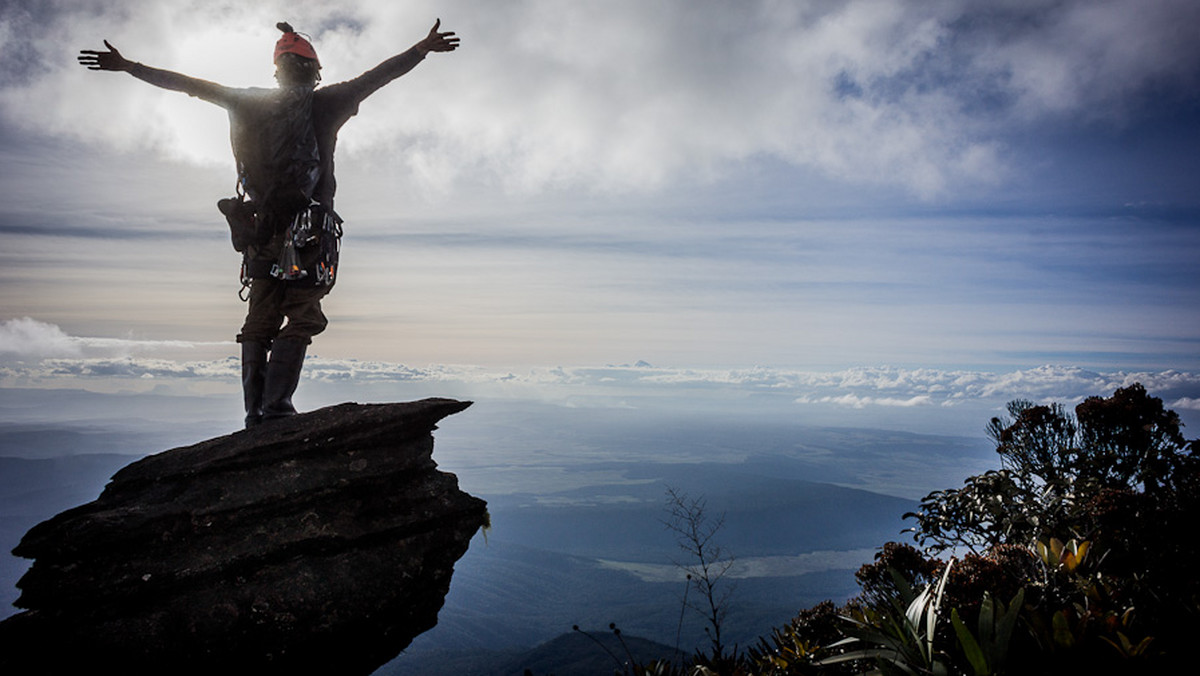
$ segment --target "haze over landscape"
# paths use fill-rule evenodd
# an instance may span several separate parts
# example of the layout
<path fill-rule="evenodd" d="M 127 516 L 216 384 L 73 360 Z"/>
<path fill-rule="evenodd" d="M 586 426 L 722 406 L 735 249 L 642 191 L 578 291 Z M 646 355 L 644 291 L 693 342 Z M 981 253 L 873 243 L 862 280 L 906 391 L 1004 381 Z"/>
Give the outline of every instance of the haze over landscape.
<path fill-rule="evenodd" d="M 246 308 L 237 299 L 239 261 L 214 203 L 234 190 L 226 115 L 218 107 L 114 73 L 86 72 L 74 58 L 109 41 L 131 59 L 235 86 L 273 86 L 270 50 L 282 19 L 312 36 L 328 84 L 352 77 L 418 41 L 437 17 L 464 40 L 456 53 L 436 54 L 368 100 L 340 134 L 338 211 L 347 219 L 340 281 L 324 305 L 331 326 L 313 343 L 296 403 L 305 410 L 343 401 L 397 401 L 438 395 L 477 402 L 438 431 L 435 460 L 492 505 L 494 532 L 464 557 L 440 624 L 413 648 L 429 656 L 454 643 L 516 650 L 583 624 L 619 623 L 657 640 L 671 639 L 670 540 L 658 524 L 664 484 L 681 485 L 731 509 L 730 547 L 745 561 L 741 630 L 763 632 L 806 603 L 853 592 L 849 573 L 905 525 L 898 516 L 919 497 L 996 465 L 982 428 L 1011 399 L 1070 404 L 1138 382 L 1182 416 L 1189 439 L 1200 426 L 1200 42 L 1200 4 L 1186 0 L 736 2 L 693 1 L 242 3 L 10 0 L 0 10 L 0 453 L 4 544 L 53 512 L 93 498 L 111 472 L 134 457 L 237 430 L 241 423 L 236 334 Z M 5 599 L 25 563 L 5 557 Z M 523 635 L 495 619 L 516 612 Z M 822 498 L 846 511 L 816 516 Z"/>

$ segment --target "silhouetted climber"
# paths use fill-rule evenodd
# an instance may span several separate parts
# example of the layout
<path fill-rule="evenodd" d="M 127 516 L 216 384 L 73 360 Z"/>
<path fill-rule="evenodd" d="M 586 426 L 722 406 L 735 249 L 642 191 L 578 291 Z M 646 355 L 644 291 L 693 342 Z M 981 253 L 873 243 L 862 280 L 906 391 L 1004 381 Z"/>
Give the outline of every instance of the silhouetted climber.
<path fill-rule="evenodd" d="M 358 111 L 359 104 L 378 89 L 415 67 L 430 52 L 455 51 L 460 41 L 453 32 L 439 32 L 440 18 L 422 41 L 353 79 L 317 89 L 321 66 L 312 44 L 285 22 L 276 25 L 284 33 L 275 45 L 276 89 L 230 87 L 129 61 L 105 40 L 106 51 L 82 50 L 77 60 L 91 70 L 123 71 L 155 86 L 187 93 L 225 108 L 229 112 L 233 150 L 238 169 L 238 198 L 221 201 L 219 206 L 229 220 L 235 248 L 243 252 L 242 283 L 249 288 L 249 309 L 238 338 L 242 351 L 242 374 L 247 428 L 267 419 L 296 414 L 291 398 L 296 389 L 308 344 L 328 323 L 319 303 L 334 284 L 342 224 L 334 209 L 334 152 L 338 130 Z"/>

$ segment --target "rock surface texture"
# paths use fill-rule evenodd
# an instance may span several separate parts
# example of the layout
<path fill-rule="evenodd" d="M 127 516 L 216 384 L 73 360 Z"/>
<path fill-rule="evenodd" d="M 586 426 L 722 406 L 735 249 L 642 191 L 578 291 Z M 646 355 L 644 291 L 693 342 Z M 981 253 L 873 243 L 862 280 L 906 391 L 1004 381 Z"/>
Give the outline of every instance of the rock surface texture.
<path fill-rule="evenodd" d="M 135 674 L 369 674 L 403 650 L 415 636 L 435 626 L 457 560 L 465 553 L 474 534 L 487 523 L 486 503 L 459 490 L 456 476 L 438 471 L 431 455 L 436 422 L 471 403 L 429 398 L 413 403 L 334 406 L 148 457 L 120 469 L 97 500 L 62 513 L 30 530 L 13 553 L 36 561 L 20 582 L 19 607 L 29 609 L 0 623 L 0 674 L 106 673 Z"/>

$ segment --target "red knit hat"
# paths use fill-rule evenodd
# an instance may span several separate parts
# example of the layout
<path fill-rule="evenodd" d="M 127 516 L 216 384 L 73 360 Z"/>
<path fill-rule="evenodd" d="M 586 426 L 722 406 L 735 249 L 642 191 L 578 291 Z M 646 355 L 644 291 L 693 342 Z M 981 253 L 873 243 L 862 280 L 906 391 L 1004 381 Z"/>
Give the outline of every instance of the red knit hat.
<path fill-rule="evenodd" d="M 287 22 L 281 22 L 276 25 L 283 33 L 282 37 L 277 41 L 274 51 L 274 62 L 278 63 L 280 55 L 284 53 L 293 53 L 303 57 L 311 59 L 317 62 L 318 68 L 320 65 L 319 60 L 313 46 L 306 38 L 295 32 Z"/>

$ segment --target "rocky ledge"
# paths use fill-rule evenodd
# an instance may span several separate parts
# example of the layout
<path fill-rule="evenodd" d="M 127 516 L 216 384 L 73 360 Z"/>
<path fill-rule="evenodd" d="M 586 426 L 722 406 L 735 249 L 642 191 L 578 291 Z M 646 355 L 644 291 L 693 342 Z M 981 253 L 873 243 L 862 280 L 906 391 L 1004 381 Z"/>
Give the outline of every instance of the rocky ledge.
<path fill-rule="evenodd" d="M 438 421 L 469 406 L 470 402 L 431 398 L 413 403 L 334 406 L 138 460 L 119 471 L 96 501 L 62 513 L 30 530 L 13 553 L 35 561 L 18 585 L 22 593 L 16 605 L 27 610 L 0 623 L 0 674 L 104 673 L 141 674 L 369 674 L 403 650 L 415 636 L 435 625 L 457 560 L 465 553 L 474 534 L 487 524 L 486 503 L 459 490 L 456 476 L 435 469 L 432 432 Z"/>

